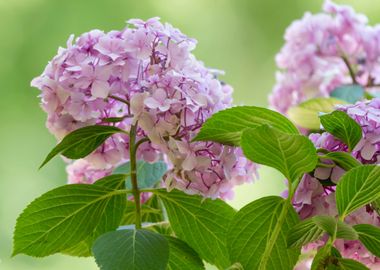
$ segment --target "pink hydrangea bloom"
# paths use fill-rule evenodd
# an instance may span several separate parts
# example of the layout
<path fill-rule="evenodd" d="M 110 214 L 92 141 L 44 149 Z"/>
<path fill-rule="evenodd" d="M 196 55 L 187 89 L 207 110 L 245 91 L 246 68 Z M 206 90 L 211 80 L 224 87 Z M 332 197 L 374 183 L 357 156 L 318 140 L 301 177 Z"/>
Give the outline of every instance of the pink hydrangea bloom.
<path fill-rule="evenodd" d="M 364 15 L 356 13 L 351 7 L 338 5 L 326 0 L 323 9 L 323 13 L 316 14 L 306 13 L 302 19 L 294 21 L 285 32 L 285 44 L 275 59 L 279 70 L 276 77 L 277 82 L 269 99 L 271 106 L 285 115 L 289 108 L 313 97 L 327 97 L 335 88 L 344 84 L 356 83 L 365 87 L 367 91 L 373 92 L 380 90 L 377 86 L 380 82 L 380 25 L 370 26 L 367 19 Z M 354 79 L 351 77 L 346 59 L 353 72 Z"/>
<path fill-rule="evenodd" d="M 83 159 L 79 159 L 70 164 L 66 167 L 66 170 L 68 174 L 68 183 L 71 184 L 91 184 L 95 182 L 95 181 L 108 175 L 111 173 L 111 169 L 100 169 L 96 168 L 93 166 L 87 161 Z"/>
<path fill-rule="evenodd" d="M 332 168 L 317 168 L 312 175 L 305 175 L 295 195 L 293 203 L 301 218 L 304 219 L 316 215 L 330 215 L 337 216 L 337 212 L 335 202 L 335 185 L 321 185 L 329 181 L 337 183 L 344 172 L 340 167 Z M 380 164 L 380 99 L 374 99 L 369 101 L 358 102 L 353 105 L 339 105 L 338 109 L 345 112 L 358 123 L 362 128 L 363 133 L 362 138 L 352 152 L 352 156 L 364 164 Z M 380 269 L 380 260 L 369 253 L 359 241 L 338 240 L 335 245 L 341 252 L 344 257 L 348 257 L 363 262 L 372 269 Z M 359 209 L 347 217 L 346 221 L 351 224 L 367 223 L 380 227 L 380 216 L 370 206 Z M 328 133 L 311 134 L 310 138 L 317 148 L 323 148 L 332 151 L 348 151 L 348 147 Z M 323 242 L 313 243 L 313 247 L 322 245 Z"/>
<path fill-rule="evenodd" d="M 218 80 L 217 76 L 220 72 L 206 68 L 192 53 L 196 42 L 168 24 L 162 24 L 157 17 L 144 21 L 136 19 L 128 21 L 128 26 L 120 31 L 111 31 L 107 33 L 99 30 L 93 30 L 82 35 L 74 41 L 73 36 L 68 40 L 66 49 L 60 48 L 57 54 L 47 66 L 43 74 L 32 81 L 32 85 L 41 90 L 42 107 L 48 115 L 47 128 L 60 140 L 68 133 L 80 127 L 97 124 L 110 125 L 105 119 L 112 117 L 122 117 L 122 121 L 112 124 L 128 131 L 133 124 L 138 124 L 137 139 L 148 137 L 151 141 L 141 145 L 138 152 L 138 158 L 149 162 L 154 162 L 162 158 L 168 162 L 170 170 L 164 178 L 167 188 L 177 188 L 190 193 L 195 193 L 214 198 L 218 197 L 229 198 L 234 185 L 252 180 L 256 170 L 255 165 L 245 159 L 240 150 L 215 143 L 200 142 L 190 143 L 206 119 L 216 112 L 232 105 L 232 88 Z M 102 175 L 108 173 L 119 164 L 129 160 L 129 137 L 124 134 L 117 134 L 108 139 L 104 145 L 81 161 L 76 161 L 68 167 L 70 182 L 92 182 Z"/>

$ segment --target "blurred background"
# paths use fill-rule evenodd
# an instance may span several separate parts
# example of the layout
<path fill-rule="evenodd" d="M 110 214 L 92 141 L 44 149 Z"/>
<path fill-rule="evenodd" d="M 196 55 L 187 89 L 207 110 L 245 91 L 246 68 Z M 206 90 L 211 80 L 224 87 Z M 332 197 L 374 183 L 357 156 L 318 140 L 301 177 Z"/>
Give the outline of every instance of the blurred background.
<path fill-rule="evenodd" d="M 37 170 L 41 161 L 55 144 L 54 138 L 50 135 L 45 127 L 45 115 L 39 107 L 38 91 L 30 87 L 30 80 L 41 73 L 47 63 L 55 54 L 59 46 L 65 46 L 68 36 L 73 33 L 77 35 L 95 28 L 107 31 L 114 29 L 123 29 L 126 19 L 135 18 L 145 19 L 155 16 L 161 17 L 163 22 L 169 22 L 191 37 L 196 38 L 199 42 L 194 54 L 209 66 L 227 71 L 223 79 L 235 88 L 234 98 L 236 104 L 267 106 L 267 96 L 273 86 L 275 69 L 274 56 L 283 44 L 283 34 L 287 26 L 295 19 L 299 18 L 307 11 L 318 12 L 323 1 L 289 0 L 285 1 L 271 0 L 138 0 L 90 0 L 0 0 L 0 124 L 0 270 L 67 269 L 98 269 L 92 259 L 82 259 L 56 255 L 41 259 L 30 258 L 23 255 L 11 258 L 13 228 L 17 217 L 27 204 L 42 193 L 65 183 L 66 179 L 63 162 L 57 158 L 42 170 Z M 237 187 L 235 199 L 229 203 L 238 208 L 257 198 L 271 194 L 279 194 L 284 188 L 283 177 L 269 168 L 261 168 L 260 173 L 260 180 L 253 184 Z M 380 2 L 371 0 L 340 0 L 335 2 L 352 5 L 356 10 L 366 14 L 372 24 L 380 23 Z"/>

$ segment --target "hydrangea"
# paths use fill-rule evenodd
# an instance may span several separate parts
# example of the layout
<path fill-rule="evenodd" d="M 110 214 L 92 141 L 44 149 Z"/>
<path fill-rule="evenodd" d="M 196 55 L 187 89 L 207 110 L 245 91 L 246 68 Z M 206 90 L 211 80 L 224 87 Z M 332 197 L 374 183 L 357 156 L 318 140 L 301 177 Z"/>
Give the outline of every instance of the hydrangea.
<path fill-rule="evenodd" d="M 337 183 L 344 171 L 338 167 L 332 168 L 317 168 L 312 175 L 305 175 L 298 188 L 293 201 L 295 207 L 302 219 L 317 215 L 331 215 L 336 216 L 337 212 L 335 202 L 335 187 L 332 183 Z M 380 164 L 380 100 L 379 98 L 368 101 L 359 102 L 353 105 L 339 105 L 338 109 L 344 111 L 362 127 L 363 135 L 361 140 L 352 151 L 352 156 L 364 164 Z M 343 256 L 358 260 L 368 265 L 371 269 L 380 268 L 380 259 L 370 254 L 359 241 L 337 240 L 336 246 L 341 252 Z M 310 138 L 317 148 L 323 148 L 329 151 L 348 151 L 348 146 L 336 139 L 330 133 L 324 133 L 320 134 L 311 134 Z M 347 217 L 346 221 L 351 224 L 366 223 L 376 226 L 380 226 L 380 215 L 369 206 L 359 209 Z M 312 244 L 312 247 L 319 246 L 324 243 L 322 242 Z"/>
<path fill-rule="evenodd" d="M 96 29 L 83 34 L 73 42 L 74 38 L 70 37 L 67 43 L 67 49 L 59 48 L 58 53 L 47 66 L 42 75 L 32 80 L 32 85 L 41 90 L 42 107 L 47 114 L 47 127 L 59 140 L 75 129 L 90 125 L 111 125 L 128 130 L 133 124 L 138 124 L 137 140 L 148 137 L 149 141 L 142 144 L 137 154 L 139 159 L 152 163 L 162 158 L 168 162 L 170 170 L 164 178 L 167 188 L 177 188 L 190 193 L 195 193 L 214 198 L 218 197 L 229 198 L 234 185 L 252 180 L 256 170 L 255 165 L 247 161 L 238 149 L 214 143 L 191 141 L 206 119 L 217 111 L 231 106 L 233 89 L 216 78 L 221 72 L 207 68 L 190 52 L 196 47 L 196 42 L 168 24 L 162 24 L 157 17 L 145 21 L 137 19 L 129 20 L 126 28 L 120 31 L 104 32 Z M 91 183 L 100 177 L 111 173 L 114 167 L 129 160 L 129 135 L 119 134 L 113 136 L 102 146 L 85 159 L 72 162 L 68 165 L 69 181 Z M 110 123 L 109 118 L 120 119 L 115 123 Z"/>
<path fill-rule="evenodd" d="M 277 82 L 269 99 L 272 107 L 285 114 L 289 108 L 313 97 L 327 97 L 336 87 L 346 84 L 360 84 L 370 92 L 375 92 L 379 90 L 380 76 L 380 25 L 369 26 L 367 18 L 363 15 L 355 12 L 350 6 L 337 5 L 328 0 L 324 3 L 323 13 L 316 14 L 306 13 L 302 19 L 293 22 L 285 32 L 285 44 L 275 59 L 279 70 L 276 77 Z"/>

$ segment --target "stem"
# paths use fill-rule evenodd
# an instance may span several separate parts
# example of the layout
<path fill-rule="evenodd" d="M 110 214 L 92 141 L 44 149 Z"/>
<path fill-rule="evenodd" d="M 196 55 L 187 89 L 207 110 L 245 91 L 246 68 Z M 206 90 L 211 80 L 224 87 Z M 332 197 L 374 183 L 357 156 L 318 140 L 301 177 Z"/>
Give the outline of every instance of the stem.
<path fill-rule="evenodd" d="M 330 236 L 326 244 L 326 245 L 328 248 L 330 255 L 331 253 L 331 248 L 332 248 L 334 244 L 336 239 L 337 229 L 337 223 L 336 225 L 336 229 L 335 227 L 334 234 L 331 236 Z"/>
<path fill-rule="evenodd" d="M 141 211 L 140 192 L 137 181 L 136 154 L 137 146 L 139 146 L 135 144 L 136 139 L 137 123 L 136 124 L 131 126 L 129 139 L 130 157 L 131 180 L 132 188 L 132 193 L 134 197 L 135 205 L 135 225 L 136 229 L 141 229 Z"/>
<path fill-rule="evenodd" d="M 350 74 L 350 78 L 351 77 L 354 84 L 357 84 L 356 77 L 355 73 L 350 64 L 347 57 L 344 55 L 343 54 L 342 58 L 344 62 L 347 67 Z"/>
<path fill-rule="evenodd" d="M 141 139 L 137 142 L 136 142 L 135 146 L 136 150 L 142 143 L 150 141 L 149 138 L 145 137 Z"/>
<path fill-rule="evenodd" d="M 129 101 L 128 101 L 124 99 L 113 95 L 109 95 L 108 97 L 121 102 L 127 104 L 129 106 L 130 105 Z"/>
<path fill-rule="evenodd" d="M 333 168 L 337 166 L 334 164 L 328 164 L 320 162 L 317 164 L 317 167 L 329 168 Z"/>
<path fill-rule="evenodd" d="M 318 148 L 316 151 L 317 153 L 321 153 L 328 154 L 330 151 L 326 149 L 322 148 Z"/>

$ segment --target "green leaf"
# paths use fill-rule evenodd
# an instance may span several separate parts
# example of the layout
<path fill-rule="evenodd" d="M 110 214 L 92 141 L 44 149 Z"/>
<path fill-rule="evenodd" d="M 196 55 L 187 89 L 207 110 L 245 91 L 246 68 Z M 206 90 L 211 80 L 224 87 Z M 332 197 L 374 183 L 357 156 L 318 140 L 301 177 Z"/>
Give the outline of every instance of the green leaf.
<path fill-rule="evenodd" d="M 96 262 L 101 270 L 123 270 L 127 269 L 142 270 L 165 270 L 167 266 L 169 257 L 169 245 L 167 239 L 162 235 L 146 230 L 121 230 L 107 233 L 99 237 L 96 241 L 93 247 L 93 252 Z"/>
<path fill-rule="evenodd" d="M 243 132 L 241 140 L 241 145 L 245 156 L 249 159 L 257 163 L 269 166 L 278 169 L 289 181 L 295 181 L 304 173 L 312 171 L 316 166 L 318 159 L 314 145 L 308 138 L 302 135 L 288 134 L 278 131 L 273 128 L 266 125 L 264 125 L 254 129 L 247 129 Z"/>
<path fill-rule="evenodd" d="M 365 165 L 352 169 L 343 175 L 336 188 L 335 197 L 336 195 L 336 201 L 338 212 L 343 218 L 355 210 L 372 202 L 380 197 L 380 167 L 376 165 Z"/>
<path fill-rule="evenodd" d="M 337 98 L 352 104 L 357 102 L 358 101 L 363 99 L 365 94 L 364 88 L 360 85 L 354 84 L 350 85 L 345 85 L 335 88 L 330 94 L 331 97 Z"/>
<path fill-rule="evenodd" d="M 347 259 L 341 258 L 337 260 L 339 261 L 338 262 L 339 268 L 337 269 L 344 270 L 371 270 L 368 268 L 364 265 L 357 261 L 351 259 Z"/>
<path fill-rule="evenodd" d="M 138 184 L 139 188 L 148 188 L 153 187 L 156 183 L 160 181 L 167 170 L 167 166 L 165 162 L 161 161 L 154 163 L 150 163 L 143 161 L 139 160 L 137 163 L 137 172 Z M 113 172 L 115 174 L 130 174 L 130 161 L 117 167 Z M 130 177 L 128 175 L 126 183 L 126 187 L 130 189 L 132 188 Z"/>
<path fill-rule="evenodd" d="M 295 134 L 299 133 L 296 127 L 285 117 L 279 113 L 268 109 L 251 106 L 239 106 L 220 111 L 216 113 L 208 119 L 206 120 L 197 136 L 192 140 L 199 141 L 213 141 L 225 144 L 238 146 L 240 143 L 240 138 L 244 129 L 249 128 L 255 128 L 264 124 L 267 124 L 278 130 L 286 133 Z"/>
<path fill-rule="evenodd" d="M 88 257 L 93 255 L 91 249 L 95 240 L 101 235 L 105 233 L 118 227 L 121 222 L 120 213 L 119 211 L 118 215 L 111 219 L 104 219 L 100 220 L 98 224 L 93 233 L 84 240 L 73 246 L 68 249 L 62 251 L 61 253 L 72 256 L 83 257 Z M 125 188 L 125 181 L 126 175 L 117 174 L 119 175 L 110 175 L 102 178 L 96 181 L 93 185 L 101 186 L 115 190 L 119 190 Z M 112 212 L 114 205 L 108 204 L 104 212 Z M 129 200 L 126 204 L 128 205 Z"/>
<path fill-rule="evenodd" d="M 124 131 L 118 128 L 111 126 L 106 126 L 97 125 L 93 126 L 89 126 L 78 129 L 68 134 L 47 156 L 43 162 L 40 167 L 41 168 L 47 163 L 54 157 L 59 154 L 71 159 L 77 159 L 85 157 L 91 153 L 99 147 L 105 140 L 111 136 L 116 133 L 123 133 Z"/>
<path fill-rule="evenodd" d="M 227 268 L 226 270 L 244 270 L 243 266 L 239 263 L 234 263 L 234 264 Z"/>
<path fill-rule="evenodd" d="M 336 165 L 337 165 L 346 171 L 348 171 L 351 169 L 359 166 L 362 165 L 360 162 L 348 153 L 346 152 L 329 152 L 322 157 L 325 158 L 332 160 Z"/>
<path fill-rule="evenodd" d="M 202 261 L 197 253 L 190 247 L 184 242 L 179 239 L 173 237 L 167 236 L 166 239 L 168 240 L 170 253 L 169 254 L 169 261 L 167 266 L 167 270 L 203 270 L 205 269 Z"/>
<path fill-rule="evenodd" d="M 76 257 L 88 257 L 92 256 L 91 247 L 93 243 L 90 238 L 86 239 L 71 247 L 60 252 L 63 254 Z"/>
<path fill-rule="evenodd" d="M 316 255 L 313 261 L 312 265 L 311 270 L 326 270 L 324 269 L 331 270 L 370 270 L 366 266 L 354 260 L 342 258 L 339 252 L 333 247 L 326 245 L 319 250 Z"/>
<path fill-rule="evenodd" d="M 163 222 L 151 223 L 145 223 L 143 224 L 143 228 L 160 234 L 170 236 L 174 236 L 174 233 L 168 221 L 161 221 Z"/>
<path fill-rule="evenodd" d="M 339 111 L 334 111 L 334 112 L 320 116 L 321 122 L 326 131 L 333 135 L 337 138 L 344 142 L 348 146 L 350 150 L 354 149 L 357 143 L 361 140 L 362 136 L 362 130 L 359 124 L 356 122 L 349 116 L 345 112 Z"/>
<path fill-rule="evenodd" d="M 322 229 L 326 232 L 331 236 L 332 236 L 335 234 L 336 228 L 336 220 L 334 217 L 328 216 L 324 216 L 320 215 L 318 216 L 314 216 L 312 219 L 318 227 Z"/>
<path fill-rule="evenodd" d="M 116 190 L 124 189 L 125 187 L 125 183 L 127 175 L 123 174 L 112 174 L 114 175 L 109 175 L 98 180 L 94 183 L 94 185 L 101 186 L 111 189 Z"/>
<path fill-rule="evenodd" d="M 326 245 L 319 249 L 313 260 L 311 267 L 311 270 L 325 270 L 328 263 L 328 261 L 331 255 L 331 251 L 330 246 Z"/>
<path fill-rule="evenodd" d="M 235 213 L 234 209 L 226 203 L 218 199 L 214 200 L 209 199 L 205 199 L 197 195 L 188 195 L 182 192 L 175 190 L 168 192 L 162 189 L 154 191 L 163 202 L 167 212 L 171 226 L 177 237 L 184 241 L 198 253 L 202 259 L 223 269 L 231 265 L 228 256 L 226 244 L 226 236 L 228 225 L 232 219 Z"/>
<path fill-rule="evenodd" d="M 379 216 L 380 216 L 380 198 L 378 199 L 377 199 L 372 202 L 371 203 L 372 208 L 376 211 Z"/>
<path fill-rule="evenodd" d="M 359 235 L 359 239 L 362 243 L 371 253 L 380 258 L 380 228 L 374 226 L 369 224 L 358 224 L 360 225 L 355 225 L 354 228 L 358 234 Z"/>
<path fill-rule="evenodd" d="M 331 216 L 325 216 L 319 215 L 321 216 L 315 216 L 311 218 L 317 226 L 325 231 L 331 236 L 336 236 L 336 238 L 344 239 L 349 240 L 356 240 L 358 239 L 358 235 L 354 229 L 349 225 Z"/>
<path fill-rule="evenodd" d="M 333 246 L 331 246 L 331 255 L 337 258 L 342 258 L 342 256 L 339 250 L 337 249 Z"/>
<path fill-rule="evenodd" d="M 337 104 L 344 104 L 345 102 L 339 99 L 331 98 L 317 97 L 319 98 L 314 98 L 306 101 L 296 106 L 292 107 L 288 110 L 287 114 L 290 120 L 298 126 L 304 128 L 314 130 L 320 130 L 320 124 L 319 115 L 321 112 L 326 113 L 332 112 Z"/>
<path fill-rule="evenodd" d="M 336 237 L 340 239 L 352 240 L 356 240 L 358 239 L 358 235 L 356 231 L 354 230 L 352 226 L 339 220 L 337 220 L 337 230 Z"/>
<path fill-rule="evenodd" d="M 290 204 L 282 198 L 275 196 L 271 196 L 262 198 L 251 203 L 241 209 L 235 216 L 232 221 L 227 236 L 228 248 L 232 264 L 238 262 L 246 269 L 252 269 L 263 270 L 267 269 L 286 270 L 292 270 L 297 261 L 300 253 L 300 248 L 287 248 L 286 237 L 289 232 L 299 221 L 298 215 Z"/>
<path fill-rule="evenodd" d="M 152 204 L 156 200 L 157 200 L 156 196 L 153 196 L 145 203 L 141 205 L 141 218 L 142 222 L 159 222 L 163 220 L 163 215 L 162 211 L 159 206 L 155 204 L 153 206 Z M 122 223 L 123 225 L 134 224 L 135 222 L 135 203 L 132 201 L 127 201 L 125 212 Z"/>
<path fill-rule="evenodd" d="M 32 256 L 43 257 L 72 248 L 82 241 L 91 237 L 99 231 L 103 232 L 116 229 L 120 223 L 125 207 L 126 198 L 125 193 L 117 190 L 113 190 L 100 186 L 92 185 L 76 184 L 63 186 L 52 190 L 44 194 L 30 203 L 17 220 L 14 236 L 14 248 L 13 255 L 23 253 Z"/>
<path fill-rule="evenodd" d="M 303 246 L 311 242 L 313 242 L 317 240 L 323 235 L 324 231 L 323 229 L 322 229 L 318 226 L 317 225 L 312 218 L 310 218 L 302 221 L 294 226 L 295 227 L 292 227 L 287 236 L 287 246 L 292 248 L 293 247 L 301 248 Z"/>

